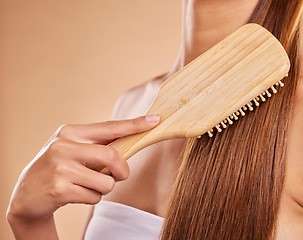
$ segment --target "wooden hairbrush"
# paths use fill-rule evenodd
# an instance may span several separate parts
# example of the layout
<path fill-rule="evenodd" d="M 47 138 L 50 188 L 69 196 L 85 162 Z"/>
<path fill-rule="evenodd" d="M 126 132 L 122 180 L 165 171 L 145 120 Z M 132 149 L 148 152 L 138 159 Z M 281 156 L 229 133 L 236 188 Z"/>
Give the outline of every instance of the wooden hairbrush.
<path fill-rule="evenodd" d="M 150 131 L 121 138 L 110 144 L 114 148 L 127 159 L 140 150 L 154 143 L 173 138 L 188 137 L 198 137 L 205 133 L 212 137 L 214 130 L 220 132 L 240 116 L 244 116 L 246 110 L 253 110 L 253 106 L 258 106 L 260 101 L 264 101 L 268 97 L 277 92 L 275 85 L 283 86 L 281 79 L 287 76 L 290 66 L 288 56 L 280 43 L 271 33 L 259 25 L 255 24 L 248 24 L 243 26 L 203 54 L 191 62 L 164 82 L 147 114 L 158 114 L 161 119 L 159 125 Z M 87 167 L 110 175 L 110 171 L 102 166 L 87 164 Z"/>

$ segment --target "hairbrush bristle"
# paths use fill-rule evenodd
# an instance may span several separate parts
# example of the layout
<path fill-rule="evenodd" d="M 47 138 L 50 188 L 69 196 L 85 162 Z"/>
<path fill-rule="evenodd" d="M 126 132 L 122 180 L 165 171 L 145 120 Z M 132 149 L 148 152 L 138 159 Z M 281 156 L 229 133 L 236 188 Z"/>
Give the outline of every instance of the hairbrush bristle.
<path fill-rule="evenodd" d="M 266 100 L 267 99 L 263 96 L 267 96 L 269 99 L 273 94 L 277 93 L 276 87 L 272 86 L 271 87 L 248 103 L 232 114 L 232 115 L 228 117 L 223 121 L 213 127 L 217 129 L 217 132 L 222 132 L 222 130 L 221 125 L 223 128 L 227 128 L 227 123 L 232 126 L 233 122 L 231 119 L 236 120 L 238 120 L 238 116 L 245 116 L 245 112 L 244 111 L 248 110 L 252 111 L 253 109 L 253 102 L 256 108 L 257 107 L 261 104 L 260 103 L 259 101 L 265 102 Z M 284 86 L 284 83 L 280 80 L 274 85 L 282 87 Z M 213 128 L 208 131 L 207 132 L 209 136 L 209 137 L 213 137 Z M 271 90 L 272 93 L 271 94 L 269 90 Z M 287 73 L 286 78 L 288 75 Z M 200 135 L 198 138 L 201 137 Z"/>
<path fill-rule="evenodd" d="M 213 136 L 212 131 L 213 133 L 213 129 L 212 129 L 207 132 L 210 138 L 211 137 Z"/>
<path fill-rule="evenodd" d="M 245 114 L 244 109 L 243 111 L 241 107 L 239 110 L 239 111 L 243 117 L 244 115 L 245 117 Z"/>
<path fill-rule="evenodd" d="M 223 128 L 227 128 L 227 126 L 222 120 L 221 124 Z"/>

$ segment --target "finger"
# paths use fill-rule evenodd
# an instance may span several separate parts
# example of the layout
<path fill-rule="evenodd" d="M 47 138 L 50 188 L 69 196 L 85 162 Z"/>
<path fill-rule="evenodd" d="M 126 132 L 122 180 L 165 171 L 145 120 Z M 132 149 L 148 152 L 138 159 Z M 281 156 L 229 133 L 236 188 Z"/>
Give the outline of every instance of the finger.
<path fill-rule="evenodd" d="M 86 169 L 92 171 L 83 166 L 87 163 L 100 166 L 104 166 L 108 168 L 111 172 L 116 181 L 121 181 L 126 179 L 129 175 L 129 168 L 128 164 L 124 159 L 113 147 L 95 144 L 79 143 L 64 139 L 59 139 L 54 141 L 50 147 L 50 151 L 57 161 L 69 160 L 71 170 L 74 166 L 79 166 L 83 168 L 82 172 Z M 78 162 L 80 165 L 74 165 L 74 161 Z M 91 173 L 87 172 L 87 176 Z"/>
<path fill-rule="evenodd" d="M 103 195 L 105 195 L 112 191 L 115 185 L 115 179 L 111 176 L 106 175 L 87 168 L 83 166 L 81 167 L 83 168 L 77 167 L 79 168 L 75 168 L 73 173 L 70 177 L 71 182 L 75 184 L 83 187 L 88 188 L 101 193 Z"/>
<path fill-rule="evenodd" d="M 67 203 L 77 203 L 92 204 L 90 205 L 96 204 L 100 201 L 102 197 L 102 193 L 99 192 L 92 189 L 86 188 L 75 184 L 71 184 L 70 188 L 66 195 L 65 194 L 66 198 L 64 201 Z"/>
<path fill-rule="evenodd" d="M 98 168 L 102 169 L 105 167 L 107 167 L 116 181 L 122 181 L 127 179 L 129 175 L 130 170 L 127 161 L 113 148 L 109 146 L 97 145 L 89 145 L 91 146 L 86 146 L 86 149 L 90 149 L 90 153 L 84 153 L 84 151 L 80 152 L 75 158 L 78 158 L 78 161 L 82 163 L 85 167 L 88 164 L 92 166 L 98 166 Z M 98 171 L 99 173 L 98 169 L 93 169 Z"/>
<path fill-rule="evenodd" d="M 151 129 L 157 125 L 159 124 L 160 118 L 158 115 L 147 115 L 149 116 L 144 116 L 133 119 L 118 121 L 110 121 L 102 123 L 102 125 L 103 125 L 101 129 L 104 136 L 108 139 L 115 139 L 126 136 L 134 134 L 143 132 Z"/>
<path fill-rule="evenodd" d="M 143 132 L 149 130 L 158 125 L 160 119 L 158 115 L 147 115 L 149 116 L 144 116 L 133 119 L 128 120 L 114 121 L 110 121 L 98 123 L 84 124 L 77 124 L 65 125 L 61 126 L 57 133 L 57 137 L 63 138 L 79 142 L 86 143 L 92 143 L 107 144 L 116 139 L 121 137 L 138 133 Z"/>

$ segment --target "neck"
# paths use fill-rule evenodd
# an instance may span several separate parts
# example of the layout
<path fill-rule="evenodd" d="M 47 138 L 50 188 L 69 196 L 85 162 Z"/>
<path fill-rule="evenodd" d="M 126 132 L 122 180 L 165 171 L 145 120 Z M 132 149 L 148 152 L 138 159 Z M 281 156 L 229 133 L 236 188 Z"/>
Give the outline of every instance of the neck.
<path fill-rule="evenodd" d="M 234 31 L 249 21 L 250 17 L 259 1 L 260 0 L 183 0 L 183 13 L 182 32 L 181 47 L 176 61 L 174 66 L 169 73 L 168 77 L 170 76 L 217 43 L 226 37 Z"/>

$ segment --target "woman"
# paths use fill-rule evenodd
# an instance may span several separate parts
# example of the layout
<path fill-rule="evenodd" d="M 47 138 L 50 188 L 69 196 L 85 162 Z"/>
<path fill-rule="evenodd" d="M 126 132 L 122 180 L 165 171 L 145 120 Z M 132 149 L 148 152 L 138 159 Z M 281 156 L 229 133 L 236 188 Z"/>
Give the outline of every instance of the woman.
<path fill-rule="evenodd" d="M 182 162 L 178 160 L 186 139 L 167 141 L 150 146 L 129 159 L 130 174 L 127 179 L 116 184 L 114 189 L 102 189 L 95 183 L 88 186 L 96 191 L 90 192 L 92 197 L 88 199 L 79 192 L 77 202 L 96 203 L 100 195 L 93 197 L 96 192 L 106 193 L 112 190 L 92 211 L 86 234 L 87 239 L 135 239 L 156 239 L 160 232 L 164 215 L 163 239 L 301 239 L 303 226 L 302 209 L 303 190 L 300 182 L 303 165 L 300 161 L 303 155 L 299 147 L 303 144 L 301 123 L 303 119 L 302 107 L 303 101 L 302 85 L 298 86 L 300 65 L 298 20 L 301 16 L 302 1 L 286 0 L 183 0 L 183 23 L 181 48 L 175 65 L 169 73 L 158 77 L 128 92 L 120 98 L 114 112 L 114 119 L 123 119 L 142 115 L 147 110 L 162 82 L 192 60 L 248 21 L 258 22 L 264 25 L 278 37 L 286 47 L 292 61 L 292 71 L 285 81 L 285 90 L 281 90 L 275 97 L 247 116 L 212 139 L 204 136 L 198 141 L 194 141 L 186 148 L 178 178 L 176 174 Z M 27 179 L 40 179 L 33 172 L 33 167 L 29 166 L 16 188 L 16 194 L 12 195 L 11 207 L 8 214 L 13 230 L 27 225 L 15 223 L 22 219 L 31 224 L 36 223 L 35 228 L 31 234 L 41 234 L 48 232 L 47 236 L 56 239 L 55 228 L 53 221 L 52 212 L 68 202 L 63 186 L 59 192 L 60 202 L 52 202 L 51 209 L 47 215 L 29 218 L 33 209 L 20 206 L 22 214 L 16 214 L 18 207 L 17 198 L 26 196 L 31 201 L 35 197 L 21 187 L 28 186 L 32 190 L 32 186 L 26 184 Z M 59 145 L 59 151 L 42 151 L 37 157 L 35 161 L 45 165 L 53 162 L 58 153 L 67 156 L 71 155 L 65 141 L 86 143 L 91 133 L 87 132 L 84 139 L 79 133 L 82 126 L 68 126 L 58 131 L 56 136 L 63 139 Z M 124 180 L 127 174 L 126 166 L 121 166 L 117 169 L 110 161 L 102 162 L 112 168 L 115 180 Z M 58 165 L 57 169 L 65 177 L 64 182 L 71 182 L 75 179 L 68 178 L 69 174 L 64 174 L 67 169 Z M 140 219 L 129 224 L 126 214 Z M 101 181 L 113 181 L 99 174 L 97 178 Z M 51 180 L 58 179 L 56 171 L 49 176 Z M 151 229 L 144 224 L 144 220 L 153 222 Z M 283 189 L 284 168 L 287 160 L 286 176 Z M 291 105 L 295 102 L 292 119 Z M 285 156 L 286 140 L 288 148 L 287 157 Z M 175 191 L 171 188 L 176 181 Z M 275 116 L 279 121 L 273 123 Z M 261 134 L 256 133 L 259 126 Z M 261 157 L 266 153 L 265 160 Z M 44 197 L 50 194 L 46 191 Z M 276 111 L 276 107 L 283 110 Z M 289 124 L 289 133 L 286 137 Z"/>

